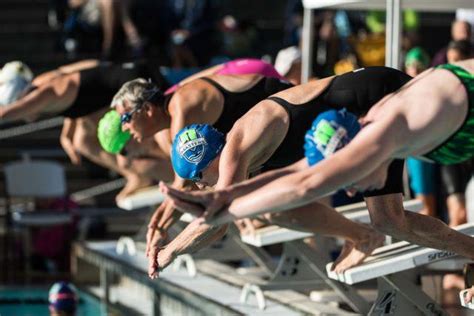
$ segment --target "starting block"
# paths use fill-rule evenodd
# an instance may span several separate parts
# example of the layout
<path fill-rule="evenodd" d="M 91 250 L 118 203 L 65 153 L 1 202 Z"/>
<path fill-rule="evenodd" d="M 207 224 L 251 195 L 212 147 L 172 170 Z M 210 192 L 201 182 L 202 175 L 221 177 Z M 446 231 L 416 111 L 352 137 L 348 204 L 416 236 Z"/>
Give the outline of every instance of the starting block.
<path fill-rule="evenodd" d="M 284 250 L 277 268 L 274 273 L 270 281 L 260 284 L 250 284 L 244 287 L 243 292 L 241 297 L 247 298 L 250 290 L 258 298 L 263 299 L 259 292 L 266 290 L 287 289 L 304 290 L 331 291 L 337 294 L 338 298 L 346 303 L 359 313 L 366 315 L 370 309 L 370 304 L 352 288 L 340 282 L 336 282 L 328 277 L 325 273 L 327 260 L 324 259 L 322 255 L 317 253 L 301 240 L 315 235 L 307 232 L 292 230 L 275 226 L 270 226 L 259 229 L 253 234 L 241 236 L 242 240 L 246 243 L 257 247 L 261 247 L 278 243 L 283 243 Z M 370 217 L 365 202 L 361 202 L 336 208 L 336 210 L 351 220 L 364 223 L 370 223 Z M 405 209 L 417 212 L 422 209 L 422 204 L 416 200 L 406 200 L 404 204 Z M 260 307 L 265 307 L 265 301 L 258 302 Z"/>
<path fill-rule="evenodd" d="M 461 258 L 452 252 L 438 250 L 414 245 L 407 242 L 399 242 L 378 249 L 360 265 L 352 268 L 339 275 L 330 270 L 330 263 L 326 266 L 328 277 L 349 284 L 353 284 L 377 278 L 378 284 L 378 296 L 368 315 L 447 315 L 438 304 L 427 295 L 416 285 L 405 277 L 404 273 L 418 267 L 428 267 L 435 262 L 438 269 L 448 270 L 453 267 L 460 267 L 468 259 Z M 464 224 L 454 228 L 458 231 L 468 235 L 474 235 L 474 224 Z"/>
<path fill-rule="evenodd" d="M 164 196 L 159 189 L 157 185 L 152 187 L 142 189 L 131 195 L 117 201 L 117 205 L 121 208 L 130 211 L 141 208 L 161 204 L 164 200 Z"/>

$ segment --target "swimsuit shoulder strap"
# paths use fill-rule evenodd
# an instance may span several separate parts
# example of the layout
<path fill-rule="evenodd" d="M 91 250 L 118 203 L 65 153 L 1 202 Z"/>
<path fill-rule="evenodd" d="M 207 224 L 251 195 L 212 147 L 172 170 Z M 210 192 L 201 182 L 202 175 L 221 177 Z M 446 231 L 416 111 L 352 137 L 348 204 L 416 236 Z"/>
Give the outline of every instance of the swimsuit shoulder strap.
<path fill-rule="evenodd" d="M 218 83 L 214 80 L 207 77 L 201 77 L 203 78 L 198 78 L 207 82 L 213 86 L 218 90 L 223 93 L 227 93 L 228 91 L 225 89 Z"/>

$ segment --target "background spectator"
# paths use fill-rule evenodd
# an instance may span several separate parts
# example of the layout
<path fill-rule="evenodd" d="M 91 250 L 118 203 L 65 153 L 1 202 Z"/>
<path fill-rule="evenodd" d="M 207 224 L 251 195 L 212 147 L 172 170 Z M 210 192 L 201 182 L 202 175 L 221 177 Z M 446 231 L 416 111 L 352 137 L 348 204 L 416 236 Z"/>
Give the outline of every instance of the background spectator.
<path fill-rule="evenodd" d="M 446 54 L 447 62 L 451 63 L 467 59 L 472 55 L 472 46 L 469 40 L 460 40 L 458 41 L 451 41 L 448 45 Z"/>
<path fill-rule="evenodd" d="M 471 27 L 468 22 L 464 21 L 455 20 L 451 26 L 451 40 L 453 41 L 470 40 L 471 34 Z M 432 66 L 434 66 L 442 64 L 447 63 L 448 59 L 447 58 L 447 51 L 448 47 L 446 46 L 438 51 L 435 55 L 432 61 Z"/>
<path fill-rule="evenodd" d="M 172 3 L 170 4 L 172 20 L 171 45 L 172 66 L 177 68 L 203 66 L 207 64 L 211 58 L 213 54 L 216 54 L 218 46 L 217 42 L 216 23 L 218 19 L 216 9 L 211 0 L 168 0 Z"/>
<path fill-rule="evenodd" d="M 257 49 L 258 35 L 258 31 L 253 23 L 249 20 L 244 20 L 238 21 L 233 15 L 226 15 L 221 20 L 219 24 L 219 29 L 222 35 L 222 41 L 223 43 L 222 52 L 226 58 L 232 59 L 244 56 L 247 57 L 255 57 L 255 52 Z"/>

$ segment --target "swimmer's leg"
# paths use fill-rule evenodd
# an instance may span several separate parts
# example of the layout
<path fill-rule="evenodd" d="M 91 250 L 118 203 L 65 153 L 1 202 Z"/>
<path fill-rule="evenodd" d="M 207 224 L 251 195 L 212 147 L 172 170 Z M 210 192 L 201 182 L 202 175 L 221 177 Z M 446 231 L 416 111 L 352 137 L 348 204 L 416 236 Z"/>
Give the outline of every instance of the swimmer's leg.
<path fill-rule="evenodd" d="M 367 225 L 363 225 L 349 220 L 332 208 L 319 202 L 315 202 L 308 205 L 285 212 L 266 214 L 266 219 L 283 227 L 331 236 L 344 238 L 346 242 L 340 255 L 336 261 L 332 269 L 339 273 L 362 262 L 368 256 L 377 248 L 383 244 L 385 237 Z"/>
<path fill-rule="evenodd" d="M 114 171 L 125 177 L 127 180 L 127 184 L 117 196 L 117 199 L 123 198 L 141 188 L 149 186 L 152 184 L 151 178 L 140 175 L 126 168 L 121 168 L 117 161 L 117 156 L 106 152 L 101 147 L 96 136 L 97 132 L 97 125 L 92 124 L 94 121 L 89 120 L 86 118 L 81 118 L 76 120 L 77 121 L 74 134 L 73 143 L 75 150 L 85 157 L 101 166 L 105 167 Z"/>
<path fill-rule="evenodd" d="M 388 194 L 383 196 L 376 196 L 368 198 L 366 200 L 372 222 L 375 228 L 381 232 L 401 240 L 405 240 L 415 244 L 431 248 L 452 251 L 467 258 L 474 259 L 474 238 L 459 232 L 450 228 L 440 220 L 433 217 L 427 216 L 404 210 L 402 196 L 401 194 Z"/>

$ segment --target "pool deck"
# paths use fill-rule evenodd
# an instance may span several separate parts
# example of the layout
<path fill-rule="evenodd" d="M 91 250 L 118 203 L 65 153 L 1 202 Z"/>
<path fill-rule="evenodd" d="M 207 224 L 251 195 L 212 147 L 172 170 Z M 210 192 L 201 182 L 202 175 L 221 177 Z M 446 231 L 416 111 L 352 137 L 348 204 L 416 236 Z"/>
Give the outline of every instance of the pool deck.
<path fill-rule="evenodd" d="M 100 268 L 102 288 L 111 288 L 111 276 L 115 274 L 127 277 L 151 289 L 160 295 L 154 295 L 154 304 L 156 310 L 151 310 L 150 314 L 164 313 L 173 305 L 175 309 L 177 303 L 188 307 L 186 312 L 208 315 L 289 315 L 303 315 L 309 311 L 299 310 L 291 306 L 267 298 L 267 305 L 265 310 L 258 309 L 255 298 L 250 298 L 249 303 L 244 304 L 239 301 L 241 288 L 199 272 L 193 277 L 189 276 L 186 271 L 180 270 L 176 271 L 169 267 L 162 272 L 158 280 L 151 280 L 147 274 L 147 259 L 142 251 L 138 251 L 133 257 L 126 252 L 120 255 L 116 253 L 116 241 L 109 241 L 105 242 L 91 242 L 74 244 L 74 256 L 90 263 Z M 109 297 L 109 291 L 105 291 L 105 298 Z M 174 301 L 170 306 L 170 300 Z"/>

